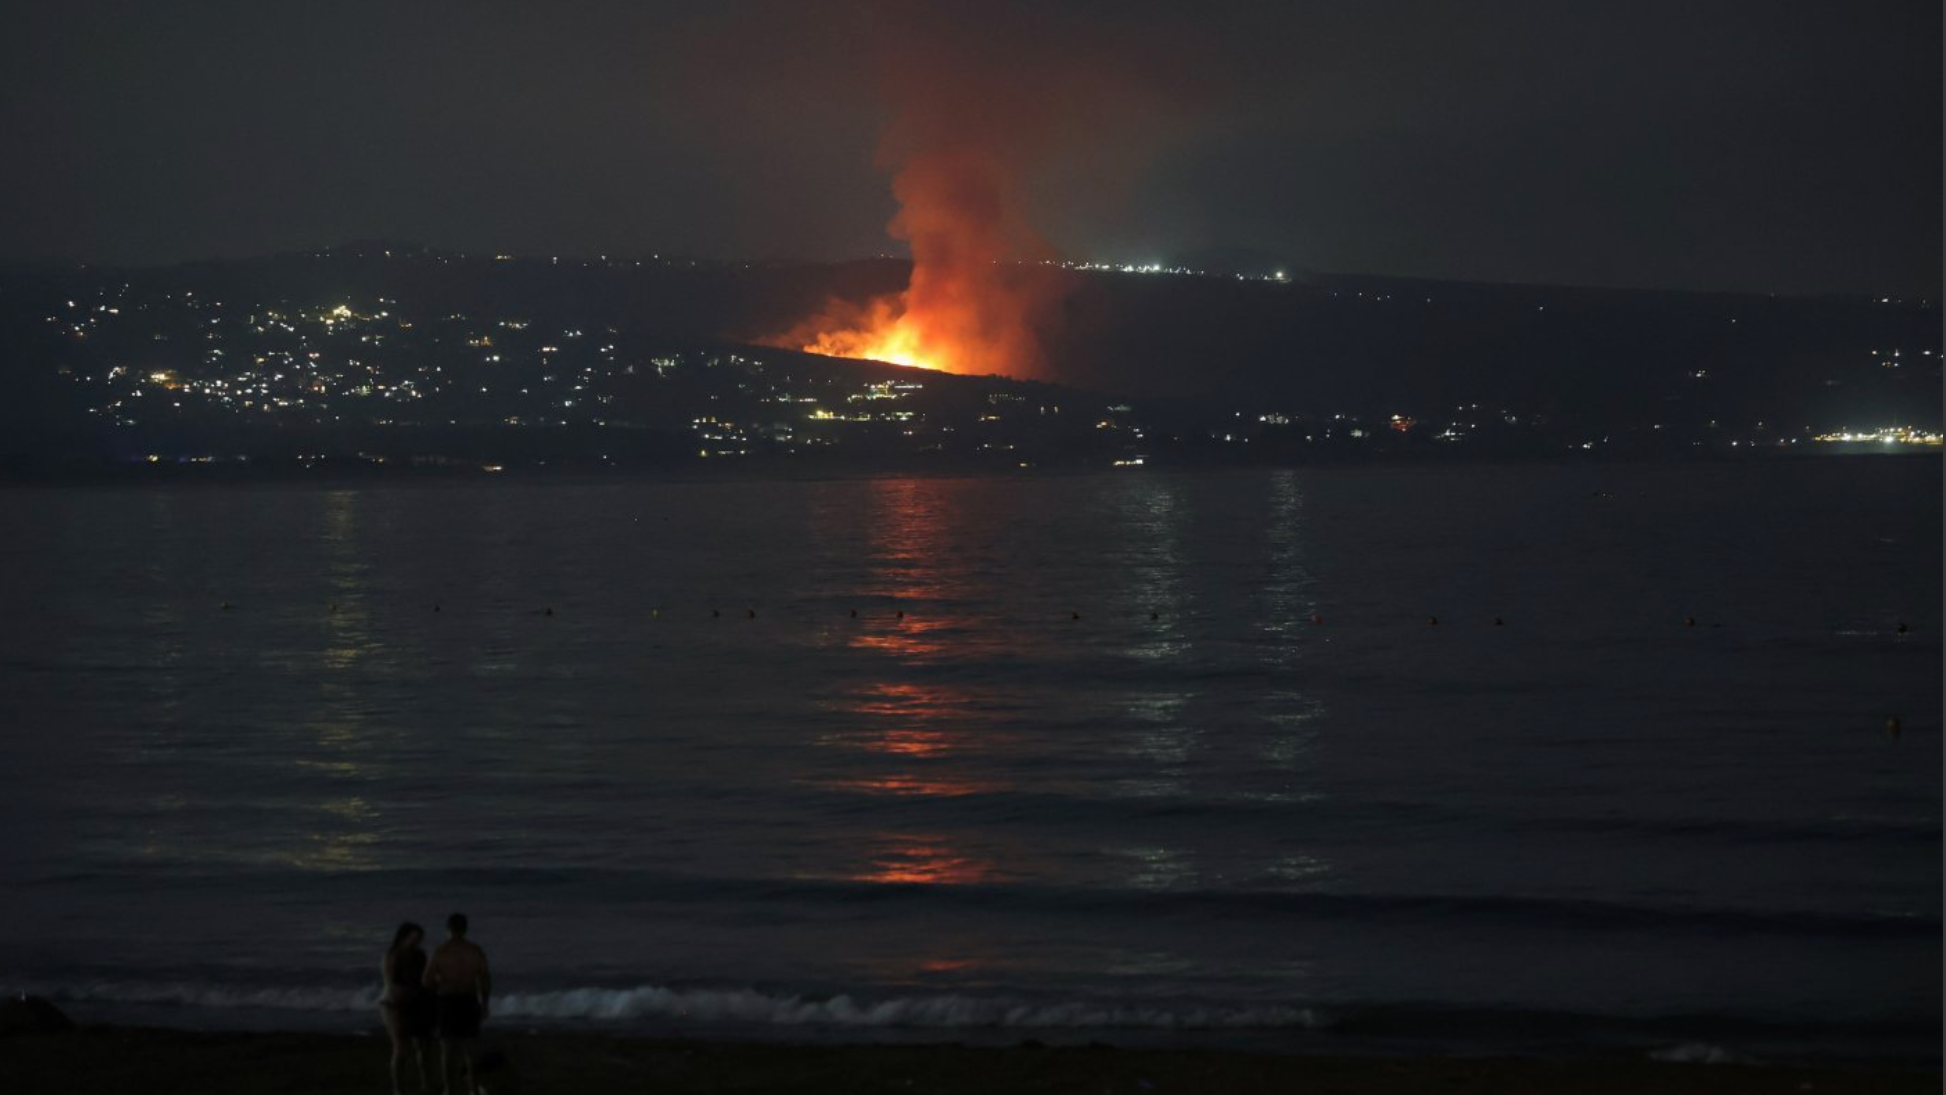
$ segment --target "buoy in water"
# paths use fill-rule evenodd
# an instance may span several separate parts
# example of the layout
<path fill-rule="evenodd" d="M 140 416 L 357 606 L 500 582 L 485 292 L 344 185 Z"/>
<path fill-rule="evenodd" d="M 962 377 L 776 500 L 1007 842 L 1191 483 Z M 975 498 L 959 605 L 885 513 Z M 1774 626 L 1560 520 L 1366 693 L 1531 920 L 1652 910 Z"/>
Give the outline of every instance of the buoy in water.
<path fill-rule="evenodd" d="M 713 608 L 711 614 L 713 619 L 716 618 L 720 618 L 720 610 Z"/>
<path fill-rule="evenodd" d="M 1886 720 L 1886 731 L 1889 736 L 1895 738 L 1899 737 L 1901 733 L 1902 727 L 1900 718 L 1896 715 L 1889 715 Z"/>
<path fill-rule="evenodd" d="M 754 620 L 757 615 L 754 609 L 747 609 L 747 619 Z"/>
<path fill-rule="evenodd" d="M 1074 621 L 1078 621 L 1081 619 L 1081 615 L 1077 612 L 1071 612 L 1071 619 Z"/>
<path fill-rule="evenodd" d="M 1908 633 L 1909 629 L 1905 621 L 1897 621 L 1895 632 L 1902 635 Z"/>
<path fill-rule="evenodd" d="M 1438 625 L 1438 617 L 1435 615 L 1429 615 L 1427 618 L 1427 624 L 1429 627 Z"/>
<path fill-rule="evenodd" d="M 858 614 L 856 608 L 850 610 L 849 617 L 855 619 Z"/>
<path fill-rule="evenodd" d="M 1492 624 L 1497 627 L 1504 626 L 1504 620 L 1502 617 L 1496 616 Z"/>
<path fill-rule="evenodd" d="M 1694 616 L 1685 616 L 1684 626 L 1687 628 L 1693 628 L 1697 626 L 1697 622 Z"/>
<path fill-rule="evenodd" d="M 554 615 L 554 611 L 550 606 L 543 609 L 543 614 L 550 617 Z"/>
<path fill-rule="evenodd" d="M 1152 611 L 1149 616 L 1151 621 L 1155 621 L 1159 619 L 1159 612 Z"/>
<path fill-rule="evenodd" d="M 901 609 L 896 611 L 896 618 L 902 621 L 905 617 L 905 612 Z"/>

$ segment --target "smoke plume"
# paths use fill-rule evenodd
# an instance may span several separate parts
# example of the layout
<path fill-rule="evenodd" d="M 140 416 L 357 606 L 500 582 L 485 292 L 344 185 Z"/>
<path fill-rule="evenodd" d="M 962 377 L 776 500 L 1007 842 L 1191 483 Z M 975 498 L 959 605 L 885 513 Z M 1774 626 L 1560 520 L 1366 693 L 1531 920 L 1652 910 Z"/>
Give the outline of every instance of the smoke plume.
<path fill-rule="evenodd" d="M 889 114 L 875 161 L 889 175 L 899 210 L 886 228 L 912 255 L 911 279 L 903 291 L 860 302 L 837 300 L 772 341 L 831 356 L 870 358 L 955 372 L 1033 377 L 1046 375 L 1045 336 L 1059 323 L 1061 303 L 1071 279 L 1050 263 L 1060 255 L 1032 223 L 1036 189 L 1058 174 L 1090 176 L 1105 200 L 1167 128 L 1184 89 L 1169 79 L 1169 68 L 1127 42 L 1090 41 L 1078 28 L 1043 15 L 999 17 L 975 9 L 949 13 L 906 5 L 873 5 L 863 35 Z"/>

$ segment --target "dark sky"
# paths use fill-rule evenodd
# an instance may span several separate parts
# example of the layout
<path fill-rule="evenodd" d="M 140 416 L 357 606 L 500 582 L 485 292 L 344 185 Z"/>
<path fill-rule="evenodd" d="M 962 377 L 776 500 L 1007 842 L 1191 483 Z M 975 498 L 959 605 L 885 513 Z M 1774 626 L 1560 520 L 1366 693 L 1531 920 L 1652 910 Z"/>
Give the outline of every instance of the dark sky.
<path fill-rule="evenodd" d="M 13 4 L 0 45 L 0 257 L 147 263 L 247 255 L 382 236 L 478 251 L 822 260 L 894 250 L 883 229 L 895 206 L 876 158 L 882 127 L 925 82 L 971 87 L 949 103 L 999 101 L 1061 119 L 1021 149 L 1034 229 L 1070 257 L 1146 261 L 1213 247 L 1265 250 L 1312 269 L 1494 280 L 1797 292 L 1850 291 L 1938 296 L 1941 252 L 1941 6 L 1934 0 L 1272 2 L 899 3 L 171 3 Z M 1052 73 L 1089 72 L 1093 93 Z"/>

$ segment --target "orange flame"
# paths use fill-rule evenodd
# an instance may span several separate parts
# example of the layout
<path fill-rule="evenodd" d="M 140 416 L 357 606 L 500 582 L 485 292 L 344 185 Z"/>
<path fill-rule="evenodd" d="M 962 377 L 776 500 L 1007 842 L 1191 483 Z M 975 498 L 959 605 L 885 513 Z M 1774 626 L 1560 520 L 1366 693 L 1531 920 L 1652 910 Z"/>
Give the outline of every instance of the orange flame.
<path fill-rule="evenodd" d="M 901 294 L 879 298 L 872 302 L 859 320 L 850 323 L 840 322 L 839 329 L 819 331 L 812 340 L 799 347 L 806 352 L 836 357 L 882 361 L 900 365 L 953 372 L 960 371 L 938 363 L 942 355 L 924 353 L 925 340 L 915 319 L 906 316 Z"/>
<path fill-rule="evenodd" d="M 779 341 L 814 354 L 876 360 L 955 373 L 1030 376 L 1041 372 L 1043 353 L 1035 326 L 1041 310 L 1060 295 L 1050 271 L 1010 261 L 1020 257 L 1045 257 L 1051 252 L 1015 213 L 1009 172 L 990 155 L 964 150 L 937 150 L 906 159 L 892 182 L 901 209 L 887 227 L 891 236 L 909 242 L 914 266 L 906 289 L 857 306 L 838 301 Z"/>

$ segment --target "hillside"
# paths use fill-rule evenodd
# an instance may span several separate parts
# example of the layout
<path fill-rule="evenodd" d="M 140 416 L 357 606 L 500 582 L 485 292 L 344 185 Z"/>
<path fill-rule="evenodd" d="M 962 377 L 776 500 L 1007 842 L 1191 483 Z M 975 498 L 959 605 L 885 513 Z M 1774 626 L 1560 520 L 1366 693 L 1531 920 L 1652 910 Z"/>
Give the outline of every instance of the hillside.
<path fill-rule="evenodd" d="M 1498 452 L 1540 452 L 1593 443 L 1628 451 L 1789 442 L 1831 431 L 1901 424 L 1937 430 L 1942 393 L 1936 302 L 1720 295 L 1463 284 L 1314 274 L 1297 281 L 1059 269 L 1060 315 L 1043 334 L 1054 369 L 1046 385 L 921 373 L 900 389 L 900 417 L 876 417 L 895 397 L 871 392 L 905 375 L 893 367 L 821 358 L 758 345 L 834 298 L 858 300 L 899 288 L 907 268 L 895 260 L 795 266 L 479 257 L 437 253 L 404 244 L 368 243 L 318 253 L 152 269 L 16 269 L 0 273 L 0 362 L 7 384 L 4 451 L 12 457 L 126 458 L 147 453 L 403 452 L 540 459 L 550 454 L 668 459 L 709 450 L 714 431 L 726 454 L 841 449 L 858 461 L 926 451 L 1001 460 L 1023 451 L 1126 457 L 1165 447 L 1258 443 L 1254 453 L 1295 459 L 1307 446 L 1369 438 L 1371 452 L 1421 436 Z M 1067 420 L 1013 413 L 1026 405 L 1064 408 Z"/>

